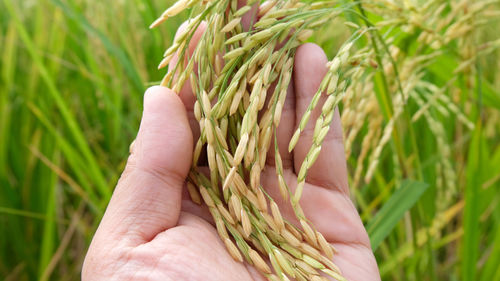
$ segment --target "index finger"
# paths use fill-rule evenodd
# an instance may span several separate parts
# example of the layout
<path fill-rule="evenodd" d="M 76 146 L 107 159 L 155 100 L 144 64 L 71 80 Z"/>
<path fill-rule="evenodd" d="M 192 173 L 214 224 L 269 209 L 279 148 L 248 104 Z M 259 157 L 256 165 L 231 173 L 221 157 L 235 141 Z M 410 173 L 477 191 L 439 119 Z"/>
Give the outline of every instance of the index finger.
<path fill-rule="evenodd" d="M 194 114 L 194 105 L 196 101 L 196 98 L 188 79 L 181 89 L 178 94 L 183 102 L 187 110 L 189 123 L 192 130 L 194 139 L 198 139 L 200 135 L 200 131 L 199 126 Z M 207 27 L 207 23 L 203 20 L 197 28 L 190 41 L 188 47 L 188 53 L 184 63 L 187 64 L 189 59 L 194 52 Z M 259 6 L 257 2 L 250 7 L 249 11 L 242 16 L 240 24 L 243 26 L 243 30 L 247 30 L 255 23 L 257 16 Z M 178 61 L 178 53 L 176 53 L 169 62 L 169 71 L 173 71 Z M 175 38 L 178 38 L 185 30 L 189 22 L 185 21 L 177 30 Z M 247 1 L 239 0 L 236 8 L 240 9 L 247 6 Z M 197 76 L 198 74 L 198 68 L 195 64 L 194 69 Z"/>

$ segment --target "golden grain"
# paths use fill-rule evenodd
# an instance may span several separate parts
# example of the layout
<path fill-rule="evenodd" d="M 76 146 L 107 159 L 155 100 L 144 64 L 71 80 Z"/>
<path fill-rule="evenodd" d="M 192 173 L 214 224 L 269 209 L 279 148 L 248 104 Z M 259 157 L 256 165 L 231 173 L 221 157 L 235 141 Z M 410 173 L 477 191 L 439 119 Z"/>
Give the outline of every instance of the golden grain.
<path fill-rule="evenodd" d="M 251 235 L 252 231 L 252 226 L 249 218 L 247 212 L 243 209 L 241 209 L 240 213 L 242 226 L 243 228 L 243 233 L 245 237 L 246 238 L 247 238 Z"/>
<path fill-rule="evenodd" d="M 258 269 L 262 272 L 268 274 L 272 273 L 271 272 L 271 270 L 268 265 L 256 251 L 252 249 L 249 249 L 249 253 L 248 253 L 251 260 L 257 268 Z"/>
<path fill-rule="evenodd" d="M 188 182 L 186 183 L 187 187 L 191 200 L 195 203 L 199 205 L 201 204 L 201 197 L 197 189 L 191 182 Z"/>
<path fill-rule="evenodd" d="M 285 226 L 283 218 L 279 210 L 279 208 L 275 201 L 271 201 L 270 203 L 272 215 L 276 224 L 276 225 L 280 231 L 281 230 L 284 229 Z"/>
<path fill-rule="evenodd" d="M 227 238 L 223 240 L 227 249 L 230 254 L 236 261 L 243 262 L 243 258 L 240 252 L 234 243 L 228 238 Z"/>

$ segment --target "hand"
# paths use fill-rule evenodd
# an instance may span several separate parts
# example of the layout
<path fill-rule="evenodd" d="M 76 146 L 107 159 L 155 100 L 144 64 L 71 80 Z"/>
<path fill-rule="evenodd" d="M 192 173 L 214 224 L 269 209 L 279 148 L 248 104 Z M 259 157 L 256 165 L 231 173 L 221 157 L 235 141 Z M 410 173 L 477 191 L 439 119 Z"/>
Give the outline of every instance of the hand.
<path fill-rule="evenodd" d="M 234 261 L 219 238 L 207 209 L 196 205 L 189 200 L 184 188 L 192 157 L 193 135 L 199 136 L 199 129 L 193 113 L 194 97 L 188 84 L 178 95 L 167 88 L 157 87 L 150 88 L 145 94 L 143 119 L 125 170 L 115 190 L 105 214 L 92 242 L 84 262 L 81 280 L 211 280 L 215 281 L 232 280 L 265 280 L 253 267 Z M 350 200 L 340 118 L 337 112 L 321 153 L 308 175 L 300 203 L 306 215 L 312 223 L 339 252 L 333 259 L 348 280 L 381 280 L 368 237 L 356 209 Z M 326 56 L 318 45 L 306 44 L 297 49 L 293 76 L 278 131 L 278 144 L 285 169 L 284 174 L 290 188 L 295 189 L 296 174 L 311 144 L 314 122 L 310 122 L 292 153 L 287 152 L 288 143 L 296 127 L 326 72 Z M 271 148 L 267 164 L 260 181 L 277 202 L 284 217 L 296 223 L 290 204 L 282 201 L 280 197 Z M 320 113 L 316 110 L 310 120 L 314 120 Z"/>

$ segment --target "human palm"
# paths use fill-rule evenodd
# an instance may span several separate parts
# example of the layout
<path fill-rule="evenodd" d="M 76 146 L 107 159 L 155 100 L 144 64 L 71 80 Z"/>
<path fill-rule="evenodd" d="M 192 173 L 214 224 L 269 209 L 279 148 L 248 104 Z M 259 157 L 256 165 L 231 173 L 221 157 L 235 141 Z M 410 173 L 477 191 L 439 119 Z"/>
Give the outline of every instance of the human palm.
<path fill-rule="evenodd" d="M 194 97 L 189 86 L 188 84 L 177 94 L 163 87 L 153 87 L 145 93 L 143 117 L 137 139 L 131 147 L 131 155 L 87 254 L 82 271 L 82 280 L 239 280 L 266 280 L 252 266 L 233 260 L 218 236 L 207 208 L 190 202 L 184 185 L 192 159 L 193 137 L 199 137 L 199 129 L 193 113 Z M 312 223 L 338 251 L 333 260 L 348 280 L 381 280 L 365 229 L 349 196 L 346 167 L 339 114 L 337 112 L 318 159 L 309 171 L 300 203 L 306 216 Z M 306 44 L 297 48 L 293 77 L 289 87 L 278 131 L 278 145 L 283 164 L 285 179 L 293 192 L 297 181 L 296 174 L 311 145 L 314 123 L 308 124 L 294 150 L 289 154 L 287 147 L 295 129 L 326 72 L 326 57 L 320 48 L 312 44 Z M 285 218 L 297 225 L 290 203 L 281 199 L 274 164 L 274 154 L 271 148 L 261 179 L 261 184 L 278 204 Z M 321 112 L 314 111 L 311 118 L 317 117 Z"/>

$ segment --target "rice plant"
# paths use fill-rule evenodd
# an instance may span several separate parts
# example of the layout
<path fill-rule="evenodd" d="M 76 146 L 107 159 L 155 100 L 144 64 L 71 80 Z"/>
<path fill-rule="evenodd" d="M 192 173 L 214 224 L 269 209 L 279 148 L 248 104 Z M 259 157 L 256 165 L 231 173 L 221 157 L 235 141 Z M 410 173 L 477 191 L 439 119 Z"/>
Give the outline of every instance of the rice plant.
<path fill-rule="evenodd" d="M 319 236 L 300 211 L 300 189 L 292 193 L 284 182 L 281 195 L 291 202 L 302 225 L 292 226 L 282 221 L 273 203 L 267 211 L 262 200 L 273 202 L 249 176 L 257 177 L 265 154 L 277 148 L 270 146 L 282 106 L 295 48 L 306 41 L 319 44 L 329 56 L 328 72 L 317 95 L 329 99 L 317 121 L 305 114 L 290 145 L 291 150 L 305 123 L 315 123 L 315 140 L 299 174 L 299 187 L 321 149 L 321 139 L 328 130 L 334 107 L 340 108 L 351 192 L 370 236 L 383 280 L 500 280 L 499 189 L 500 171 L 499 126 L 500 92 L 499 25 L 500 2 L 487 0 L 413 1 L 271 1 L 237 6 L 235 1 L 161 1 L 143 0 L 111 2 L 64 0 L 21 1 L 3 0 L 0 5 L 0 160 L 0 278 L 8 280 L 77 280 L 84 254 L 120 174 L 140 117 L 142 94 L 148 85 L 162 84 L 179 91 L 186 83 L 195 90 L 201 133 L 188 186 L 192 195 L 204 200 L 222 226 L 235 217 L 241 226 L 222 239 L 236 258 L 240 258 L 271 274 L 259 257 L 259 249 L 240 246 L 256 233 L 255 224 L 299 232 L 307 244 Z M 203 23 L 206 30 L 192 55 L 186 51 L 190 36 Z M 196 171 L 198 157 L 205 152 L 212 172 L 208 177 Z M 258 17 L 246 28 L 241 22 L 241 17 L 257 4 Z M 276 236 L 269 250 L 276 255 L 284 254 Z M 312 243 L 323 257 L 332 255 L 329 248 Z M 170 66 L 166 73 L 155 69 L 163 53 L 162 66 Z M 189 18 L 184 31 L 173 37 L 181 22 Z M 278 268 L 292 272 L 283 261 Z M 147 26 L 164 22 L 150 32 Z M 265 105 L 263 95 L 274 102 Z M 252 142 L 255 153 L 248 153 Z M 175 54 L 181 58 L 171 62 Z"/>

